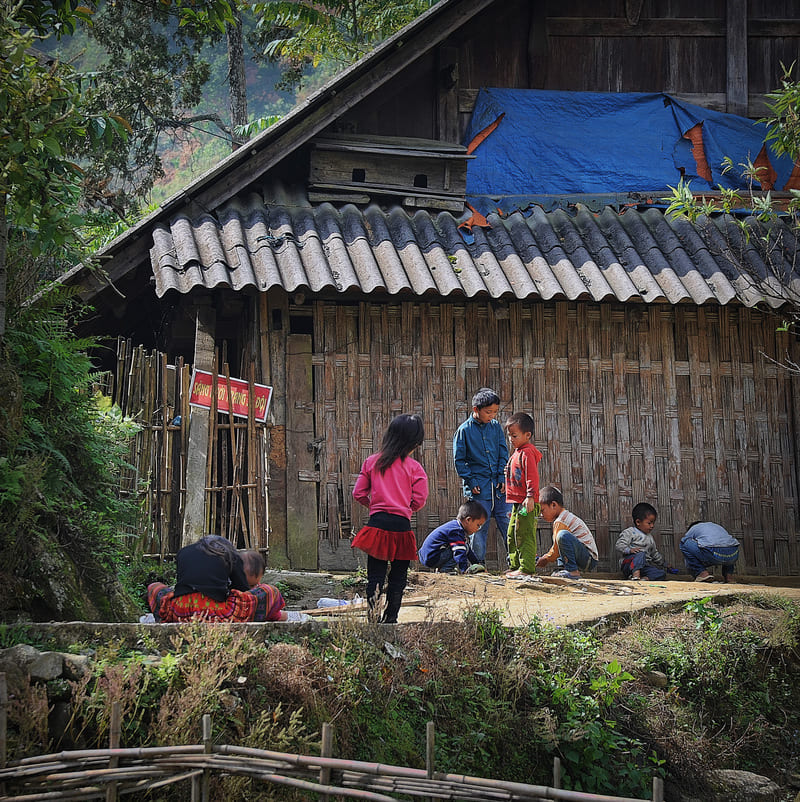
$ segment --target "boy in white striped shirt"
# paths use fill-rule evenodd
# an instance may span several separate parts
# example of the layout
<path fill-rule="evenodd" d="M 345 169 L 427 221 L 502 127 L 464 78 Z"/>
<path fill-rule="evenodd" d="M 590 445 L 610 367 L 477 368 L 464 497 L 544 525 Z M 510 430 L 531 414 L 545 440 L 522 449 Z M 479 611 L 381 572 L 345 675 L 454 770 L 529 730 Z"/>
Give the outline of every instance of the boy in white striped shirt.
<path fill-rule="evenodd" d="M 552 486 L 548 486 L 540 490 L 539 499 L 542 517 L 547 521 L 552 523 L 553 546 L 547 553 L 537 559 L 536 568 L 543 568 L 551 562 L 556 562 L 559 568 L 552 575 L 564 578 L 579 579 L 583 570 L 588 571 L 596 569 L 598 557 L 597 546 L 593 535 L 584 521 L 563 507 L 563 496 L 560 490 Z"/>

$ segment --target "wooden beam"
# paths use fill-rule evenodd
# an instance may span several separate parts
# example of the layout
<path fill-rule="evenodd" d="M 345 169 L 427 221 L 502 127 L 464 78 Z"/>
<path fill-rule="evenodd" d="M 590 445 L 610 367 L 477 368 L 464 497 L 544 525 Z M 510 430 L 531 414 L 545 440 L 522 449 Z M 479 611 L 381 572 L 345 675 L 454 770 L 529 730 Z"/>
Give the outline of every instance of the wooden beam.
<path fill-rule="evenodd" d="M 205 524 L 206 470 L 207 465 L 210 421 L 210 413 L 206 409 L 193 407 L 189 423 L 189 440 L 186 461 L 186 496 L 181 545 L 186 546 L 204 535 Z M 196 323 L 194 365 L 195 369 L 212 370 L 215 344 L 216 312 L 210 303 L 210 299 L 204 298 L 196 302 Z"/>
<path fill-rule="evenodd" d="M 746 116 L 748 112 L 748 71 L 747 48 L 747 0 L 727 0 L 727 35 L 726 42 L 727 60 L 727 79 L 726 83 L 727 111 L 731 113 Z"/>
<path fill-rule="evenodd" d="M 544 89 L 547 84 L 548 56 L 548 41 L 547 22 L 545 4 L 540 2 L 531 4 L 527 47 L 528 69 L 528 87 L 536 89 Z"/>
<path fill-rule="evenodd" d="M 724 19 L 712 18 L 640 19 L 637 25 L 631 25 L 626 19 L 617 17 L 601 18 L 552 17 L 547 20 L 547 31 L 549 36 L 566 37 L 724 37 L 726 28 Z"/>
<path fill-rule="evenodd" d="M 316 570 L 318 566 L 317 489 L 314 483 L 300 480 L 300 475 L 313 471 L 315 466 L 313 449 L 309 447 L 314 438 L 312 359 L 312 344 L 310 335 L 289 334 L 287 338 L 286 371 L 286 410 L 287 414 L 286 445 L 287 478 L 286 497 L 286 513 L 289 558 L 292 570 Z"/>
<path fill-rule="evenodd" d="M 682 101 L 717 111 L 725 112 L 727 107 L 727 97 L 725 93 L 694 93 L 666 92 L 670 96 Z M 748 108 L 746 116 L 755 119 L 763 117 L 767 112 L 767 100 L 765 94 L 748 94 Z M 459 112 L 467 114 L 473 111 L 479 89 L 462 89 L 459 93 Z"/>
<path fill-rule="evenodd" d="M 458 59 L 459 53 L 458 49 L 454 47 L 439 47 L 437 51 L 437 77 L 436 112 L 437 138 L 443 142 L 455 143 L 460 141 L 458 109 L 459 65 Z"/>
<path fill-rule="evenodd" d="M 273 425 L 269 433 L 268 473 L 269 477 L 267 488 L 269 516 L 269 568 L 290 568 L 287 535 L 286 501 L 287 485 L 286 435 L 287 424 L 286 409 L 286 370 L 287 336 L 289 324 L 288 297 L 282 289 L 274 289 L 267 293 L 266 322 L 262 321 L 262 331 L 266 328 L 268 335 L 266 340 L 262 337 L 262 346 L 268 349 L 269 383 L 273 388 L 270 415 Z"/>
<path fill-rule="evenodd" d="M 714 18 L 640 19 L 637 24 L 632 24 L 625 19 L 617 17 L 607 18 L 550 17 L 547 21 L 547 31 L 549 36 L 568 37 L 701 37 L 722 37 L 726 35 L 727 20 L 730 16 L 730 9 L 726 19 Z M 800 38 L 800 19 L 775 19 L 750 20 L 748 35 L 752 37 L 767 38 Z"/>

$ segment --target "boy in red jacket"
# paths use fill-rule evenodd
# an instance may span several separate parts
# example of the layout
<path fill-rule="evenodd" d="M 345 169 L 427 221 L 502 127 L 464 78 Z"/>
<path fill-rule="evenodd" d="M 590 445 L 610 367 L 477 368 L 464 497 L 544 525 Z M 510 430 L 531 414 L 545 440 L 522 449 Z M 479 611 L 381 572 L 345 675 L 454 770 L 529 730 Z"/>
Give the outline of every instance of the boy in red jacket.
<path fill-rule="evenodd" d="M 531 442 L 534 426 L 533 419 L 526 413 L 514 413 L 506 422 L 505 428 L 514 450 L 505 468 L 506 502 L 513 504 L 508 530 L 508 548 L 510 569 L 505 575 L 510 578 L 522 578 L 535 573 L 537 545 L 537 519 L 540 513 L 538 464 L 543 455 Z"/>

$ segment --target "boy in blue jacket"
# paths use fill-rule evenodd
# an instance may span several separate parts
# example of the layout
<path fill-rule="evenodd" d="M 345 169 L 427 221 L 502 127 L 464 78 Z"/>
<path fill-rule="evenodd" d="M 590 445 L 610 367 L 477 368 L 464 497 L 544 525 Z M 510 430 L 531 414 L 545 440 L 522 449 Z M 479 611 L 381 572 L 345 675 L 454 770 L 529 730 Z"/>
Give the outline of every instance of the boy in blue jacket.
<path fill-rule="evenodd" d="M 457 472 L 462 480 L 465 499 L 477 501 L 483 508 L 486 516 L 485 524 L 471 537 L 470 546 L 481 563 L 485 563 L 489 522 L 493 516 L 499 530 L 498 549 L 505 550 L 511 507 L 506 501 L 504 471 L 509 455 L 504 429 L 496 419 L 500 402 L 499 396 L 489 388 L 480 388 L 472 398 L 472 414 L 456 431 L 453 442 L 454 461 Z M 498 554 L 502 562 L 505 555 Z"/>
<path fill-rule="evenodd" d="M 418 552 L 418 560 L 427 567 L 437 569 L 443 573 L 456 569 L 463 574 L 470 570 L 471 565 L 481 563 L 470 548 L 467 541 L 486 521 L 486 514 L 481 504 L 476 501 L 466 501 L 459 509 L 457 518 L 433 530 L 425 539 Z"/>

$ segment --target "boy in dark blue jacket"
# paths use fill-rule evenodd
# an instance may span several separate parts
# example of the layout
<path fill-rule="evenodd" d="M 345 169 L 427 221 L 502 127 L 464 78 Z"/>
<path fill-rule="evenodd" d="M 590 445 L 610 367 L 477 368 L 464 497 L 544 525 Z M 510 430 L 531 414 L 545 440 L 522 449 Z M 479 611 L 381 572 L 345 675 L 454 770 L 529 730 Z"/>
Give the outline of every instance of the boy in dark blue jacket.
<path fill-rule="evenodd" d="M 418 560 L 427 567 L 437 569 L 443 573 L 456 569 L 461 573 L 466 573 L 472 564 L 481 563 L 468 545 L 468 538 L 478 530 L 486 521 L 486 513 L 481 504 L 476 501 L 466 501 L 459 509 L 457 518 L 433 530 L 425 539 L 418 552 Z"/>
<path fill-rule="evenodd" d="M 501 564 L 505 564 L 505 552 L 511 506 L 506 500 L 504 471 L 509 455 L 504 429 L 496 419 L 500 406 L 500 397 L 491 388 L 480 388 L 472 399 L 472 415 L 458 427 L 453 440 L 454 464 L 462 482 L 465 499 L 478 501 L 486 512 L 485 524 L 471 538 L 470 545 L 481 564 L 485 561 L 490 518 L 494 517 L 499 531 L 498 544 L 498 554 Z"/>

